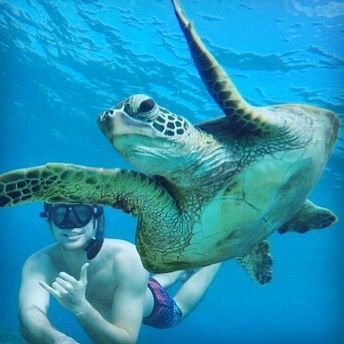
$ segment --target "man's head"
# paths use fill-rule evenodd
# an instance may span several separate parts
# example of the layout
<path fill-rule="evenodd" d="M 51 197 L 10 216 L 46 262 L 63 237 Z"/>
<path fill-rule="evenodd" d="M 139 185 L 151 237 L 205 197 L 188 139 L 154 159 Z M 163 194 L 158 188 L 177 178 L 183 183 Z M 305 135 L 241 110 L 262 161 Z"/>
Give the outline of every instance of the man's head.
<path fill-rule="evenodd" d="M 66 249 L 72 250 L 82 248 L 86 250 L 88 259 L 91 259 L 95 257 L 101 248 L 103 241 L 104 223 L 103 208 L 97 205 L 79 204 L 50 204 L 44 203 L 44 212 L 40 215 L 47 218 L 56 241 Z"/>

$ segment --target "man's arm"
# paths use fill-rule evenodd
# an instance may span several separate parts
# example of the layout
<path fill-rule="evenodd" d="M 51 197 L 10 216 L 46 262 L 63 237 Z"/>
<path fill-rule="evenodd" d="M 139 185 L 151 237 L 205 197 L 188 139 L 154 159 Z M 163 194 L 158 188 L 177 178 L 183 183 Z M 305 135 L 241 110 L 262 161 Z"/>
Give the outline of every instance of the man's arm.
<path fill-rule="evenodd" d="M 46 273 L 47 263 L 46 258 L 43 253 L 38 253 L 29 258 L 25 263 L 22 270 L 22 278 L 19 295 L 19 315 L 21 326 L 21 333 L 28 343 L 36 343 L 34 344 L 47 343 L 72 344 L 77 342 L 56 329 L 52 325 L 48 319 L 47 314 L 49 303 L 49 293 L 38 285 L 40 280 L 47 281 Z"/>
<path fill-rule="evenodd" d="M 106 320 L 86 299 L 85 294 L 87 283 L 87 276 L 88 262 L 81 267 L 80 281 L 65 273 L 61 273 L 52 286 L 42 283 L 40 285 L 56 298 L 59 302 L 76 316 L 82 326 L 94 343 L 104 344 L 109 343 L 113 344 L 116 343 L 127 344 L 136 343 L 142 322 L 143 310 L 148 281 L 148 274 L 143 267 L 136 251 L 134 252 L 128 252 L 116 261 L 116 268 L 114 272 L 118 276 L 120 283 L 116 289 L 113 299 L 112 308 L 109 304 L 109 309 L 111 312 L 111 321 Z"/>

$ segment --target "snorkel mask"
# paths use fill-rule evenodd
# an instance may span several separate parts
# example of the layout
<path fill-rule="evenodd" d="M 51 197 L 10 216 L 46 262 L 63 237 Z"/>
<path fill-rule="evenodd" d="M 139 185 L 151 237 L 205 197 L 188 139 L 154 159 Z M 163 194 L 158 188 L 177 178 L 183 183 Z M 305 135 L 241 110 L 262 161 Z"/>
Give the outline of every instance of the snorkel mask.
<path fill-rule="evenodd" d="M 47 217 L 49 222 L 51 221 L 59 228 L 67 230 L 84 227 L 94 216 L 97 221 L 95 232 L 95 236 L 90 240 L 86 249 L 87 253 L 87 257 L 90 261 L 97 255 L 101 248 L 104 240 L 104 230 L 103 207 L 97 205 L 79 204 L 52 204 L 44 203 L 44 211 L 40 213 L 40 217 Z"/>

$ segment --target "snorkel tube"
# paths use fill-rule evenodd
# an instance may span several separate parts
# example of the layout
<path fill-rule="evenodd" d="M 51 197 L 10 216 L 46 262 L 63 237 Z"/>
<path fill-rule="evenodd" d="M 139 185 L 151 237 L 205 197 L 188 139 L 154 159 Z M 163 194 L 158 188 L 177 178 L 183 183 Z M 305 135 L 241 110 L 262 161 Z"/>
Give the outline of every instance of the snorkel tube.
<path fill-rule="evenodd" d="M 90 240 L 88 245 L 86 249 L 87 259 L 91 260 L 96 257 L 100 250 L 103 244 L 104 240 L 104 224 L 103 207 L 99 206 L 96 206 L 97 211 L 95 215 L 96 222 L 95 237 L 91 239 Z"/>

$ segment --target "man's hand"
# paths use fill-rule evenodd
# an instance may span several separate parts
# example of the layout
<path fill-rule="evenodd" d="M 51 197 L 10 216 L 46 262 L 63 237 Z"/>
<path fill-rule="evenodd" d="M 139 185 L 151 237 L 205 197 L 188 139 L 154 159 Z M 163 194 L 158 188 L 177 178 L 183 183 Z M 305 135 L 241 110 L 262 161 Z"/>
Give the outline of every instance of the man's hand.
<path fill-rule="evenodd" d="M 80 278 L 78 281 L 72 276 L 64 272 L 60 272 L 58 276 L 51 286 L 42 281 L 39 282 L 40 286 L 44 288 L 50 294 L 55 297 L 60 304 L 72 312 L 77 313 L 81 310 L 83 306 L 87 301 L 85 297 L 85 293 L 87 284 L 87 270 L 90 263 L 86 263 L 81 267 Z"/>

